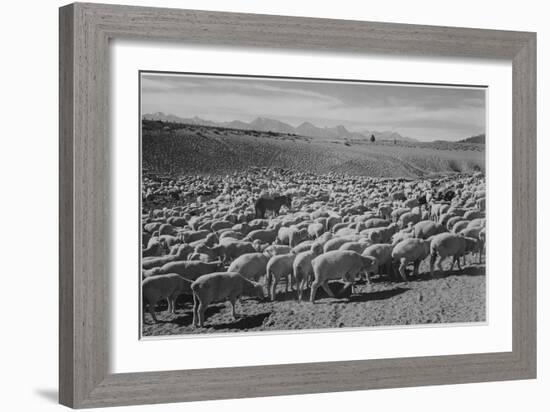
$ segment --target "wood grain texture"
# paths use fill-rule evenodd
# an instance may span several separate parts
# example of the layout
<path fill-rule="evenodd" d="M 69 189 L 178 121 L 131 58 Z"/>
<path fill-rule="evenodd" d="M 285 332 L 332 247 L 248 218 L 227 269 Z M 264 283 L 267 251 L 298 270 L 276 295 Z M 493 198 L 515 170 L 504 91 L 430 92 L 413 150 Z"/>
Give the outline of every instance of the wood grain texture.
<path fill-rule="evenodd" d="M 60 9 L 60 354 L 60 402 L 72 408 L 293 394 L 531 378 L 536 376 L 536 143 L 536 37 L 533 33 L 275 16 L 76 3 Z M 288 49 L 298 51 L 329 51 L 333 53 L 373 53 L 470 58 L 492 58 L 510 60 L 513 66 L 513 300 L 513 348 L 512 352 L 450 356 L 334 362 L 126 374 L 109 374 L 108 316 L 109 222 L 109 179 L 108 93 L 109 43 L 110 39 L 133 39 L 182 42 L 188 44 L 219 45 Z"/>

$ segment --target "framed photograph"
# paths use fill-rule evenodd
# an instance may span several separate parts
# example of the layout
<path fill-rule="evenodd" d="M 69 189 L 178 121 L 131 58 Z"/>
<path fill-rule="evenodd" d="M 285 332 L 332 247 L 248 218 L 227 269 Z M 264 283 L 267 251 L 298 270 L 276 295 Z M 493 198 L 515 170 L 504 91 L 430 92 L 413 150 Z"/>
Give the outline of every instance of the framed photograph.
<path fill-rule="evenodd" d="M 60 8 L 60 403 L 75 408 L 265 396 L 534 378 L 536 374 L 536 35 L 532 33 L 77 3 Z"/>

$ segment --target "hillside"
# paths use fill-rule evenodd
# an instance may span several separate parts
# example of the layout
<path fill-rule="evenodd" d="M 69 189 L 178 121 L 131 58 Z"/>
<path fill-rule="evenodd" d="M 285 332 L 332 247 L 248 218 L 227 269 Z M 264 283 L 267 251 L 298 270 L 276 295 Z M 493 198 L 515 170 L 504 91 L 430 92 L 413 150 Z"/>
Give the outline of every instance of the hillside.
<path fill-rule="evenodd" d="M 483 144 L 485 144 L 485 134 L 479 134 L 479 135 L 468 137 L 470 138 L 463 139 L 458 142 L 464 143 Z"/>
<path fill-rule="evenodd" d="M 398 144 L 387 142 L 372 143 L 361 140 L 323 140 L 292 134 L 202 126 L 187 124 L 165 123 L 158 121 L 143 121 L 142 144 L 143 168 L 151 172 L 178 174 L 225 174 L 255 166 L 278 167 L 317 173 L 337 172 L 358 175 L 384 177 L 420 177 L 438 173 L 467 172 L 485 170 L 485 153 L 476 145 L 464 143 L 458 144 L 447 143 L 443 148 L 429 143 L 402 142 Z"/>

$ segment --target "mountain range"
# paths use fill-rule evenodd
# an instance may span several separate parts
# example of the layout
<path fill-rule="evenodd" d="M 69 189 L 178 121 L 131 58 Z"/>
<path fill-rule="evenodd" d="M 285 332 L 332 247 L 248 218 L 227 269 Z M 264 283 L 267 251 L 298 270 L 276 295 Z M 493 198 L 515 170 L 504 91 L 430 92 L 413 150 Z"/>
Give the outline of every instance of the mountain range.
<path fill-rule="evenodd" d="M 468 138 L 460 140 L 459 142 L 468 143 L 485 144 L 485 133 L 473 136 L 472 136 Z"/>
<path fill-rule="evenodd" d="M 341 125 L 333 127 L 319 127 L 309 122 L 304 122 L 296 127 L 278 120 L 263 117 L 259 117 L 248 123 L 243 121 L 237 120 L 226 122 L 216 122 L 200 118 L 196 116 L 191 118 L 182 118 L 178 116 L 161 112 L 157 112 L 142 115 L 143 120 L 150 120 L 206 126 L 220 127 L 247 130 L 267 131 L 279 133 L 294 134 L 315 138 L 334 139 L 370 139 L 371 135 L 374 135 L 376 140 L 391 140 L 417 142 L 418 140 L 408 137 L 403 136 L 396 132 L 392 131 L 386 131 L 364 130 L 360 132 L 349 131 L 345 126 Z"/>

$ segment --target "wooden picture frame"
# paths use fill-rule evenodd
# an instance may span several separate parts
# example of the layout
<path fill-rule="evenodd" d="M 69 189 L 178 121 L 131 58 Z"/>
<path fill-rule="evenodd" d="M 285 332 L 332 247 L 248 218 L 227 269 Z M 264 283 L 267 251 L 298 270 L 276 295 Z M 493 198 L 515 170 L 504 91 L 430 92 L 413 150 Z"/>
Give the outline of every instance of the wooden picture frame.
<path fill-rule="evenodd" d="M 536 374 L 536 33 L 335 20 L 310 18 L 76 3 L 60 8 L 60 306 L 59 315 L 60 403 L 74 408 L 267 396 L 535 378 Z M 409 54 L 432 56 L 495 58 L 513 62 L 513 80 L 513 348 L 510 352 L 280 365 L 116 374 L 109 374 L 109 349 L 107 338 L 108 257 L 106 228 L 110 221 L 107 214 L 109 163 L 108 139 L 109 87 L 109 40 L 117 38 L 183 42 L 204 45 L 223 45 L 357 53 Z"/>

